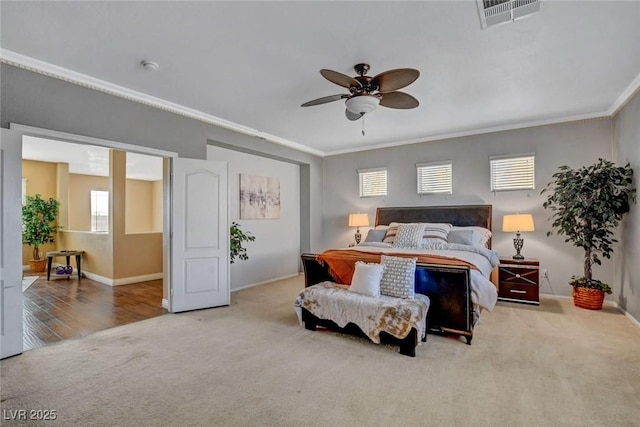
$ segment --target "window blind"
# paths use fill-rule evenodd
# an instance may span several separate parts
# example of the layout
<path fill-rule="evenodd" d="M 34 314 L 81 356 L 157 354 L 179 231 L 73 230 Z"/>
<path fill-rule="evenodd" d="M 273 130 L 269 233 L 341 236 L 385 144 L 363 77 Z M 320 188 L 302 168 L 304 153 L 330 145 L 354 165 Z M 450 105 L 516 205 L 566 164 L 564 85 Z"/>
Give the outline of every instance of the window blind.
<path fill-rule="evenodd" d="M 364 169 L 358 170 L 359 178 L 359 185 L 360 197 L 370 197 L 383 196 L 387 195 L 387 168 L 375 168 L 373 169 Z"/>
<path fill-rule="evenodd" d="M 440 162 L 422 163 L 416 164 L 417 172 L 417 190 L 418 194 L 430 194 L 441 193 L 452 194 L 452 162 L 448 161 L 449 162 Z"/>
<path fill-rule="evenodd" d="M 518 154 L 520 155 L 502 156 L 494 156 L 490 157 L 491 180 L 491 191 L 535 189 L 535 154 Z"/>

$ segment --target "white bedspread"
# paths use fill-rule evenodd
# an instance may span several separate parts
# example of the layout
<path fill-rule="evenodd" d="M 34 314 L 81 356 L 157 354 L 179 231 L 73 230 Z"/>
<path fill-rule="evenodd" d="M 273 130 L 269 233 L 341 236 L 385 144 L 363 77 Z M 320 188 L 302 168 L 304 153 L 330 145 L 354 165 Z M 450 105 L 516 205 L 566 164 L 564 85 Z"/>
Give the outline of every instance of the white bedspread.
<path fill-rule="evenodd" d="M 494 284 L 490 280 L 491 273 L 499 262 L 497 254 L 495 251 L 475 246 L 471 246 L 445 243 L 431 245 L 425 248 L 399 248 L 386 244 L 379 244 L 371 245 L 365 243 L 349 248 L 342 248 L 347 250 L 352 249 L 360 251 L 379 254 L 396 253 L 423 255 L 427 254 L 444 256 L 468 262 L 474 265 L 478 270 L 470 269 L 470 276 L 471 298 L 473 303 L 487 310 L 492 311 L 497 301 L 497 290 Z"/>

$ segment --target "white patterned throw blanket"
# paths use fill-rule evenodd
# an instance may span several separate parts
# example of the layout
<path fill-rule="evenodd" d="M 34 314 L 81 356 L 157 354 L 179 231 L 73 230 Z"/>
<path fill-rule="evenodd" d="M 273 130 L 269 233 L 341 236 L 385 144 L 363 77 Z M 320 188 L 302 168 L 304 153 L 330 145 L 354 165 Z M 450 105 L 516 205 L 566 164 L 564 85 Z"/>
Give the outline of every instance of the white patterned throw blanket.
<path fill-rule="evenodd" d="M 425 322 L 430 302 L 426 295 L 416 294 L 414 299 L 405 299 L 386 296 L 382 295 L 377 297 L 350 292 L 348 286 L 326 281 L 306 288 L 301 292 L 297 303 L 318 318 L 332 321 L 342 328 L 351 323 L 356 325 L 376 344 L 380 344 L 380 332 L 384 331 L 397 338 L 402 339 L 409 334 L 412 328 L 416 329 L 420 338 L 424 338 L 426 333 Z"/>

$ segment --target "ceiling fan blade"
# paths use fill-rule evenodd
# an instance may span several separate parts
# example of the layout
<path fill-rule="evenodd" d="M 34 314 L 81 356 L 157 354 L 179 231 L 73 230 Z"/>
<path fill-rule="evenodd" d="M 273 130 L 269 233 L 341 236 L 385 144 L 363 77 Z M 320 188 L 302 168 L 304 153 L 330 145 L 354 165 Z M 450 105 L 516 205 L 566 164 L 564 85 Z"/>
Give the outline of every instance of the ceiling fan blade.
<path fill-rule="evenodd" d="M 355 79 L 351 77 L 341 73 L 334 71 L 326 69 L 321 69 L 320 72 L 322 76 L 331 82 L 338 85 L 346 88 L 355 87 L 359 88 L 363 85 Z"/>
<path fill-rule="evenodd" d="M 410 109 L 415 108 L 419 106 L 419 101 L 414 97 L 403 92 L 396 91 L 392 92 L 382 93 L 382 98 L 379 105 L 384 106 L 389 108 L 400 109 Z"/>
<path fill-rule="evenodd" d="M 359 119 L 364 116 L 364 112 L 363 114 L 354 113 L 347 109 L 345 109 L 345 114 L 348 120 L 349 119 L 351 121 L 355 121 Z"/>
<path fill-rule="evenodd" d="M 311 106 L 318 105 L 343 99 L 349 96 L 350 95 L 344 94 L 336 94 L 338 95 L 333 95 L 324 97 L 309 101 L 301 105 L 301 107 L 306 107 Z"/>
<path fill-rule="evenodd" d="M 383 72 L 375 76 L 371 81 L 371 87 L 377 87 L 379 91 L 383 93 L 397 90 L 407 86 L 415 81 L 420 76 L 420 72 L 416 69 L 405 68 L 401 69 L 396 69 Z"/>

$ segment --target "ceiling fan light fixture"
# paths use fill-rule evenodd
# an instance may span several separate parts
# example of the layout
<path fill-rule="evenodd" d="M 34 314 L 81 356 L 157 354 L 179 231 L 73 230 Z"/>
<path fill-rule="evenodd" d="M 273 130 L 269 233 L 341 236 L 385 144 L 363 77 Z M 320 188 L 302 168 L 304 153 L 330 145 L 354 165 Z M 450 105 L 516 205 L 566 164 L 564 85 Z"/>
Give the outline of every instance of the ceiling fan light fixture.
<path fill-rule="evenodd" d="M 345 104 L 347 109 L 352 112 L 356 114 L 364 114 L 369 113 L 376 109 L 380 102 L 380 100 L 378 97 L 371 95 L 361 95 L 357 96 L 354 96 L 348 99 Z"/>

